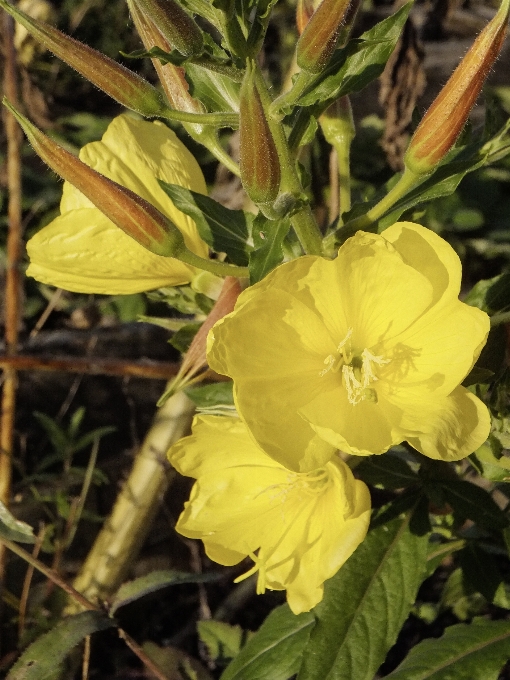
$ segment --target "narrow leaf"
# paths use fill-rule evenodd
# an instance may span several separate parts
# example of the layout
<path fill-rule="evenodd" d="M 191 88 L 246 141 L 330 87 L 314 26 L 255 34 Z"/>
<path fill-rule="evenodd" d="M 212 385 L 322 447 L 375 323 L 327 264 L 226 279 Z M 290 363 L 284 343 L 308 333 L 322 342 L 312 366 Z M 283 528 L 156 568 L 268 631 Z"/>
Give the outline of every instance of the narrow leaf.
<path fill-rule="evenodd" d="M 502 667 L 510 657 L 510 621 L 489 621 L 480 618 L 475 620 L 470 624 L 460 624 L 449 627 L 441 638 L 425 640 L 412 649 L 407 657 L 395 671 L 386 676 L 386 680 L 497 680 Z"/>
<path fill-rule="evenodd" d="M 32 527 L 25 523 L 16 519 L 8 510 L 4 504 L 0 501 L 0 537 L 8 540 L 25 543 L 34 543 L 35 539 Z"/>
<path fill-rule="evenodd" d="M 233 385 L 232 381 L 226 381 L 203 386 L 193 387 L 185 389 L 186 395 L 194 402 L 197 407 L 201 409 L 215 406 L 219 404 L 225 405 L 234 406 Z"/>
<path fill-rule="evenodd" d="M 298 671 L 302 656 L 303 650 L 308 640 L 315 621 L 312 613 L 305 613 L 295 616 L 286 604 L 272 611 L 259 630 L 247 643 L 221 676 L 221 680 L 287 680 Z"/>
<path fill-rule="evenodd" d="M 289 220 L 285 219 L 274 221 L 267 220 L 259 213 L 253 224 L 253 239 L 256 250 L 250 253 L 249 259 L 250 279 L 250 284 L 252 285 L 260 280 L 279 264 L 283 261 L 284 254 L 283 253 L 282 244 L 290 229 L 290 224 Z"/>
<path fill-rule="evenodd" d="M 248 254 L 252 247 L 248 245 L 250 226 L 254 215 L 238 210 L 230 210 L 208 197 L 184 188 L 179 185 L 169 184 L 160 180 L 159 183 L 178 209 L 195 220 L 201 238 L 216 252 L 225 252 L 233 263 L 240 266 L 246 266 L 248 262 Z"/>
<path fill-rule="evenodd" d="M 102 612 L 96 611 L 86 611 L 61 621 L 49 632 L 40 637 L 28 647 L 11 669 L 6 680 L 44 680 L 52 675 L 57 667 L 77 644 L 87 636 L 95 632 L 107 629 L 115 626 L 115 622 Z"/>
<path fill-rule="evenodd" d="M 368 536 L 334 578 L 326 582 L 324 599 L 315 609 L 317 622 L 304 653 L 303 664 L 297 680 L 372 680 L 378 668 L 384 660 L 388 651 L 394 643 L 414 603 L 418 589 L 425 575 L 427 552 L 428 536 L 420 537 L 412 534 L 409 529 L 410 513 L 404 520 L 400 518 L 369 532 Z"/>
<path fill-rule="evenodd" d="M 126 583 L 121 586 L 115 595 L 111 604 L 110 613 L 112 615 L 121 607 L 142 597 L 158 590 L 169 586 L 190 583 L 201 583 L 218 580 L 221 577 L 216 573 L 205 573 L 201 574 L 181 572 L 173 570 L 157 570 Z"/>
<path fill-rule="evenodd" d="M 460 480 L 442 480 L 440 484 L 446 502 L 458 513 L 464 518 L 470 519 L 490 531 L 504 529 L 510 524 L 507 516 L 499 507 L 488 492 L 476 485 L 466 481 Z"/>
<path fill-rule="evenodd" d="M 417 474 L 413 472 L 409 466 L 405 461 L 394 455 L 389 454 L 384 456 L 375 455 L 363 460 L 360 464 L 356 466 L 356 473 L 361 479 L 372 486 L 379 485 L 386 489 L 396 489 L 405 488 L 418 482 L 419 478 Z"/>

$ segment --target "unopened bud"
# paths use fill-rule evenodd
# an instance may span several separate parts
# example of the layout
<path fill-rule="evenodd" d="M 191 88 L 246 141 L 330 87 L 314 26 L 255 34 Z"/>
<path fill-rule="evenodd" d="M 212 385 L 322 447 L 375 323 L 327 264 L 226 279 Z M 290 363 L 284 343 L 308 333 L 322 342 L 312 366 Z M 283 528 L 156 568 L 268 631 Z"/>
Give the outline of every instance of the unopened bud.
<path fill-rule="evenodd" d="M 404 159 L 406 167 L 417 175 L 430 173 L 450 150 L 460 134 L 490 70 L 501 50 L 505 37 L 510 10 L 510 0 L 504 0 L 495 16 L 479 35 L 427 112 L 413 135 Z"/>
<path fill-rule="evenodd" d="M 240 91 L 240 172 L 243 185 L 250 198 L 257 204 L 272 202 L 278 194 L 281 176 L 280 161 L 277 149 L 268 122 L 262 99 L 266 94 L 253 66 L 249 64 Z"/>
<path fill-rule="evenodd" d="M 336 48 L 350 4 L 350 0 L 323 0 L 311 17 L 298 41 L 296 49 L 297 64 L 304 71 L 311 73 L 320 73 L 329 61 Z"/>
<path fill-rule="evenodd" d="M 204 42 L 202 32 L 191 16 L 174 0 L 133 0 L 132 4 L 138 7 L 147 20 L 153 23 L 171 46 L 186 56 L 199 55 L 203 50 Z"/>
<path fill-rule="evenodd" d="M 296 11 L 296 25 L 299 35 L 301 35 L 309 21 L 314 12 L 315 7 L 314 0 L 298 0 Z"/>
<path fill-rule="evenodd" d="M 96 207 L 118 227 L 142 246 L 155 254 L 170 257 L 177 257 L 186 249 L 183 237 L 178 228 L 151 204 L 130 190 L 107 178 L 91 168 L 45 135 L 19 112 L 4 98 L 3 102 L 20 124 L 37 154 L 58 174 L 84 194 Z"/>
<path fill-rule="evenodd" d="M 4 0 L 0 0 L 0 5 L 39 42 L 83 76 L 122 105 L 147 117 L 163 116 L 167 108 L 162 96 L 152 85 L 139 76 L 103 54 L 64 34 L 50 25 L 32 18 L 19 10 Z"/>
<path fill-rule="evenodd" d="M 351 104 L 348 95 L 338 99 L 323 112 L 319 118 L 319 122 L 326 141 L 334 147 L 348 145 L 351 143 L 355 136 L 355 130 Z"/>
<path fill-rule="evenodd" d="M 159 59 L 155 58 L 152 61 L 164 91 L 170 104 L 175 110 L 193 113 L 205 113 L 205 108 L 201 102 L 190 95 L 189 86 L 186 80 L 184 69 L 169 63 L 163 65 Z M 156 25 L 140 10 L 138 0 L 127 0 L 128 5 L 132 18 L 142 42 L 147 50 L 157 47 L 168 53 L 174 48 L 163 36 Z M 193 125 L 201 131 L 203 126 Z"/>

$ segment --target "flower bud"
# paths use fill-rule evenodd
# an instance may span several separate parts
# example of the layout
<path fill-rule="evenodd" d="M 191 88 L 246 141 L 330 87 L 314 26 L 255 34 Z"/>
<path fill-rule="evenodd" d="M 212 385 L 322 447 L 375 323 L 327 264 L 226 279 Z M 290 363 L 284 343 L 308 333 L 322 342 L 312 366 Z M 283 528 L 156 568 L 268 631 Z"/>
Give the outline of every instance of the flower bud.
<path fill-rule="evenodd" d="M 336 48 L 341 32 L 344 20 L 351 4 L 350 0 L 323 0 L 311 17 L 298 41 L 296 49 L 297 64 L 304 71 L 311 73 L 320 73 L 328 62 Z"/>
<path fill-rule="evenodd" d="M 267 96 L 262 85 L 258 79 L 254 68 L 249 63 L 240 91 L 240 172 L 243 185 L 250 198 L 257 204 L 272 202 L 278 194 L 281 176 L 280 161 L 276 146 L 267 120 L 262 98 Z"/>
<path fill-rule="evenodd" d="M 313 14 L 315 7 L 314 0 L 298 0 L 296 11 L 296 24 L 299 35 L 301 35 Z"/>
<path fill-rule="evenodd" d="M 452 147 L 460 134 L 490 70 L 501 50 L 505 37 L 510 9 L 510 0 L 504 0 L 495 16 L 479 35 L 427 112 L 413 135 L 404 159 L 406 167 L 415 174 L 428 174 L 440 162 Z"/>
<path fill-rule="evenodd" d="M 193 19 L 175 0 L 133 0 L 133 4 L 138 8 L 148 21 L 152 22 L 170 45 L 186 56 L 198 55 L 202 52 L 204 44 L 202 32 Z"/>
<path fill-rule="evenodd" d="M 103 54 L 64 34 L 46 23 L 33 19 L 4 0 L 0 0 L 0 5 L 36 39 L 59 58 L 65 62 L 79 73 L 122 105 L 147 117 L 152 117 L 164 115 L 166 108 L 162 95 L 155 88 L 142 78 Z"/>
<path fill-rule="evenodd" d="M 354 122 L 351 104 L 348 95 L 338 99 L 323 112 L 319 118 L 319 122 L 326 141 L 334 147 L 348 145 L 351 143 L 355 136 L 355 131 Z"/>
<path fill-rule="evenodd" d="M 163 65 L 159 59 L 155 58 L 152 61 L 166 96 L 170 104 L 175 110 L 193 113 L 205 113 L 205 108 L 201 102 L 190 95 L 189 86 L 186 80 L 184 69 L 169 63 Z M 139 7 L 139 0 L 126 0 L 138 33 L 147 51 L 157 46 L 164 51 L 169 52 L 173 49 L 173 45 L 167 41 L 154 23 Z M 201 131 L 204 126 L 192 124 Z"/>
<path fill-rule="evenodd" d="M 24 131 L 37 154 L 58 174 L 78 189 L 107 217 L 117 226 L 146 249 L 158 255 L 176 257 L 186 249 L 183 237 L 178 228 L 151 204 L 130 190 L 107 178 L 94 170 L 57 144 L 43 133 L 15 109 L 4 98 L 3 103 L 14 116 Z"/>

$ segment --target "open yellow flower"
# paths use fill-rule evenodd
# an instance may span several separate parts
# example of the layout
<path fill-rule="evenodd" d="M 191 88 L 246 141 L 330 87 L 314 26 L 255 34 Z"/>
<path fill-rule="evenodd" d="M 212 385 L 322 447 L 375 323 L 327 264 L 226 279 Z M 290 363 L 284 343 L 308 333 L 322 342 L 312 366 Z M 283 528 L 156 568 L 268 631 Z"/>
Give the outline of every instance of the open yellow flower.
<path fill-rule="evenodd" d="M 76 292 L 112 294 L 129 294 L 161 287 L 183 284 L 191 280 L 195 272 L 194 268 L 175 259 L 153 254 L 124 233 L 105 216 L 79 191 L 65 181 L 60 208 L 62 214 L 40 231 L 26 244 L 30 262 L 27 274 L 42 282 Z M 183 186 L 201 193 L 206 191 L 205 181 L 197 162 L 172 131 L 160 122 L 149 122 L 122 115 L 114 119 L 100 141 L 85 145 L 80 152 L 80 159 L 95 170 L 135 192 L 172 220 L 182 233 L 188 248 L 201 257 L 208 257 L 208 248 L 199 236 L 194 221 L 179 211 L 158 184 L 158 179 Z"/>
<path fill-rule="evenodd" d="M 310 610 L 323 598 L 323 582 L 334 575 L 365 537 L 370 519 L 370 495 L 364 483 L 355 479 L 347 465 L 336 456 L 321 468 L 307 473 L 297 473 L 287 469 L 265 454 L 254 442 L 242 421 L 233 417 L 204 416 L 195 418 L 192 435 L 181 440 L 169 450 L 169 459 L 180 473 L 197 479 L 175 529 L 189 538 L 202 538 L 208 557 L 222 565 L 235 565 L 248 555 L 256 564 L 241 579 L 258 572 L 257 592 L 262 593 L 265 589 L 286 590 L 289 606 L 295 614 Z"/>
<path fill-rule="evenodd" d="M 488 409 L 470 392 L 459 385 L 472 368 L 486 340 L 490 324 L 487 314 L 458 301 L 462 268 L 456 253 L 441 237 L 416 224 L 404 222 L 395 224 L 380 235 L 359 232 L 340 248 L 337 259 L 331 261 L 310 255 L 279 266 L 262 281 L 241 294 L 233 312 L 215 325 L 210 333 L 208 359 L 213 370 L 233 377 L 238 410 L 261 447 L 278 461 L 295 470 L 306 471 L 322 465 L 337 448 L 353 454 L 378 454 L 405 440 L 428 457 L 454 461 L 469 455 L 486 439 L 491 424 Z"/>

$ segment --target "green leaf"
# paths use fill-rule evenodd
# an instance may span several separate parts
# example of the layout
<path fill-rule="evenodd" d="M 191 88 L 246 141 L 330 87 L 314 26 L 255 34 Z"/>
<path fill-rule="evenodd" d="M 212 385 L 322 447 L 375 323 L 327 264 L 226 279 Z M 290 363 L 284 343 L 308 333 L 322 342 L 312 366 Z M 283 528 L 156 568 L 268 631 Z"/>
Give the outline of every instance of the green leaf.
<path fill-rule="evenodd" d="M 61 427 L 50 417 L 43 413 L 35 411 L 33 415 L 39 422 L 46 432 L 55 451 L 61 455 L 61 457 L 68 452 L 70 441 L 66 431 Z"/>
<path fill-rule="evenodd" d="M 210 408 L 219 404 L 232 406 L 234 405 L 233 390 L 233 381 L 226 381 L 203 386 L 191 387 L 184 390 L 186 394 L 195 404 L 199 409 Z"/>
<path fill-rule="evenodd" d="M 497 592 L 503 581 L 503 579 L 496 560 L 491 554 L 483 550 L 474 542 L 470 542 L 464 549 L 458 552 L 458 556 L 459 564 L 462 570 L 464 580 L 468 583 L 471 591 L 480 593 L 486 598 L 488 602 L 494 602 Z"/>
<path fill-rule="evenodd" d="M 178 330 L 169 341 L 172 346 L 180 352 L 184 354 L 189 348 L 194 338 L 201 326 L 201 323 L 188 323 Z"/>
<path fill-rule="evenodd" d="M 415 484 L 420 481 L 418 475 L 414 473 L 406 462 L 395 455 L 388 454 L 384 456 L 375 455 L 365 459 L 356 466 L 356 474 L 365 482 L 373 486 L 379 485 L 386 489 L 398 489 L 407 487 Z"/>
<path fill-rule="evenodd" d="M 308 641 L 315 621 L 312 613 L 305 613 L 295 616 L 286 604 L 273 610 L 264 622 L 259 630 L 247 643 L 221 676 L 221 680 L 287 680 L 298 671 L 304 647 Z"/>
<path fill-rule="evenodd" d="M 336 575 L 325 583 L 324 599 L 315 609 L 317 622 L 304 653 L 303 664 L 297 680 L 372 680 L 388 651 L 394 643 L 414 603 L 418 589 L 425 575 L 428 538 L 415 536 L 409 530 L 410 513 L 404 520 L 399 518 L 370 532 L 367 537 Z"/>
<path fill-rule="evenodd" d="M 239 625 L 233 626 L 223 622 L 211 620 L 204 620 L 197 623 L 197 628 L 200 640 L 206 645 L 209 655 L 212 659 L 221 661 L 233 659 L 239 654 L 241 647 L 243 635 L 243 630 Z"/>
<path fill-rule="evenodd" d="M 489 531 L 505 529 L 509 524 L 508 517 L 498 506 L 487 491 L 476 485 L 463 480 L 444 480 L 432 482 L 435 487 L 439 486 L 447 503 L 452 507 L 453 511 L 465 519 L 470 519 Z"/>
<path fill-rule="evenodd" d="M 253 240 L 256 250 L 250 253 L 249 259 L 250 279 L 250 284 L 252 285 L 260 280 L 279 264 L 283 261 L 283 242 L 290 229 L 290 221 L 287 219 L 272 221 L 265 219 L 262 214 L 258 214 L 253 223 Z"/>
<path fill-rule="evenodd" d="M 240 210 L 230 210 L 208 197 L 185 188 L 179 185 L 169 184 L 160 180 L 160 185 L 174 203 L 176 207 L 195 221 L 201 238 L 216 252 L 225 252 L 232 263 L 245 267 L 248 263 L 248 254 L 252 248 L 248 245 L 250 228 L 253 219 L 253 215 Z"/>
<path fill-rule="evenodd" d="M 203 583 L 217 580 L 221 577 L 216 573 L 204 573 L 200 574 L 194 573 L 181 572 L 174 570 L 156 570 L 146 575 L 125 583 L 119 588 L 114 597 L 110 609 L 110 615 L 112 615 L 121 607 L 160 589 L 173 585 L 177 585 L 191 583 Z"/>
<path fill-rule="evenodd" d="M 26 649 L 16 663 L 11 669 L 6 680 L 44 680 L 52 675 L 57 667 L 77 644 L 87 636 L 95 632 L 107 629 L 115 626 L 115 622 L 102 612 L 96 611 L 87 611 L 62 620 L 49 632 L 41 636 Z"/>
<path fill-rule="evenodd" d="M 361 35 L 359 39 L 349 41 L 346 47 L 336 52 L 327 68 L 319 78 L 319 82 L 315 84 L 298 99 L 297 104 L 301 106 L 309 106 L 338 98 L 354 92 L 358 92 L 371 82 L 380 76 L 386 64 L 396 45 L 413 3 L 409 2 L 392 15 Z"/>
<path fill-rule="evenodd" d="M 201 101 L 209 112 L 239 112 L 239 102 L 240 82 L 235 81 L 223 74 L 214 72 L 209 69 L 197 64 L 188 63 L 186 66 L 186 79 L 190 86 L 190 94 Z"/>
<path fill-rule="evenodd" d="M 478 617 L 470 624 L 460 624 L 449 627 L 441 638 L 425 640 L 412 649 L 407 657 L 396 670 L 386 676 L 386 680 L 497 680 L 500 670 L 510 657 L 510 621 L 488 621 Z"/>
<path fill-rule="evenodd" d="M 33 534 L 33 528 L 29 525 L 16 519 L 8 510 L 4 504 L 0 501 L 0 536 L 8 540 L 24 543 L 35 543 L 35 538 Z"/>

